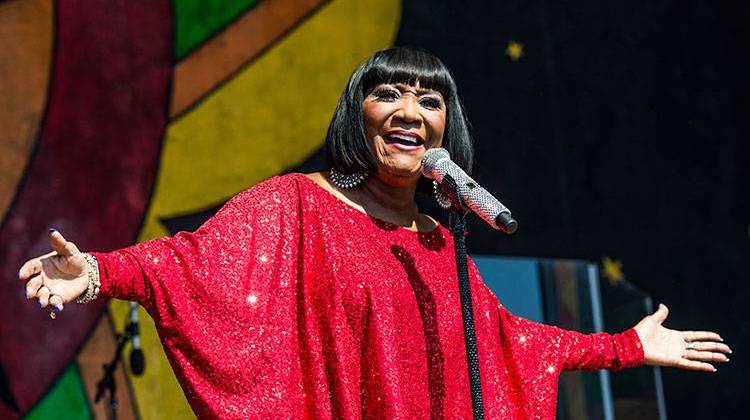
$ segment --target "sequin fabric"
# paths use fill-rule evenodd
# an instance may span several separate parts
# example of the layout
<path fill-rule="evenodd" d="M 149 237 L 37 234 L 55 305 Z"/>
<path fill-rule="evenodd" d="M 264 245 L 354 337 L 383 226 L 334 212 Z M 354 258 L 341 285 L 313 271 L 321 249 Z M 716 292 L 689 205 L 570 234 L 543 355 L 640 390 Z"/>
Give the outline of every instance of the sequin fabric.
<path fill-rule="evenodd" d="M 196 416 L 203 418 L 471 418 L 471 404 L 452 239 L 442 225 L 431 232 L 417 233 L 371 217 L 348 205 L 299 173 L 272 178 L 236 196 L 195 233 L 182 233 L 109 253 L 95 253 L 100 265 L 103 296 L 139 301 L 155 320 L 166 353 Z M 632 329 L 620 334 L 582 334 L 524 320 L 509 313 L 483 283 L 474 264 L 470 265 L 478 349 L 486 417 L 492 419 L 554 418 L 559 371 L 567 369 L 617 369 L 641 365 L 644 356 L 636 333 Z"/>

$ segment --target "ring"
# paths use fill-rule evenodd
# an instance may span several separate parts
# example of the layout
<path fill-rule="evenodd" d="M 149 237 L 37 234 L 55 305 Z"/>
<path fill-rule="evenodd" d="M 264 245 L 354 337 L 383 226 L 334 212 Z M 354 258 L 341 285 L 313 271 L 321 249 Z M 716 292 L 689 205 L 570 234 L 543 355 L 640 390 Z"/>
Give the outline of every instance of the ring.
<path fill-rule="evenodd" d="M 695 348 L 691 343 L 687 343 L 686 348 L 686 350 L 695 350 Z"/>
<path fill-rule="evenodd" d="M 61 296 L 55 294 L 51 294 L 48 301 L 51 307 L 50 312 L 49 310 L 49 315 L 52 320 L 56 319 L 59 314 L 59 311 L 57 305 L 53 305 L 52 302 L 53 298 L 55 297 L 59 298 L 60 302 L 64 302 Z"/>

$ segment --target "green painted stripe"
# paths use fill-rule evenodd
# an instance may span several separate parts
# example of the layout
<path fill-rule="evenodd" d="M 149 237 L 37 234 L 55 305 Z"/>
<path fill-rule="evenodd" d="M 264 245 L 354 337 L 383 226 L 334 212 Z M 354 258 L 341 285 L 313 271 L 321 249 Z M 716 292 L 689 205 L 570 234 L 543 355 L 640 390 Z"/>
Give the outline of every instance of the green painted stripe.
<path fill-rule="evenodd" d="M 61 418 L 72 419 L 91 419 L 91 415 L 77 366 L 74 362 L 66 371 L 58 381 L 42 400 L 31 410 L 25 416 L 26 420 L 36 420 Z"/>
<path fill-rule="evenodd" d="M 175 46 L 174 55 L 178 60 L 187 56 L 190 52 L 223 28 L 227 24 L 261 0 L 173 0 L 175 27 Z"/>

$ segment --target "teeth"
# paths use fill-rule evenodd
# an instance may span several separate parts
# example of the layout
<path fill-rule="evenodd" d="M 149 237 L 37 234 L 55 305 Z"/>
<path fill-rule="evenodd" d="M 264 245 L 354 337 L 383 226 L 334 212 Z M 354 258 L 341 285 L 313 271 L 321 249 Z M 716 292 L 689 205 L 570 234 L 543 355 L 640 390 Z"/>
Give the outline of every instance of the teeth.
<path fill-rule="evenodd" d="M 396 139 L 403 140 L 413 144 L 419 144 L 419 142 L 416 138 L 409 136 L 397 134 L 391 134 L 389 137 Z"/>

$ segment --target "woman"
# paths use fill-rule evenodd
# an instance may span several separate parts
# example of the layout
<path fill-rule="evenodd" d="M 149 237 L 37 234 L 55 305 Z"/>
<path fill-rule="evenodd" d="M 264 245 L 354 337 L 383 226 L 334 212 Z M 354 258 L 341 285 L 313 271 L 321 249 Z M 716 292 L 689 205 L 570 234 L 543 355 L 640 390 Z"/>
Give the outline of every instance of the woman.
<path fill-rule="evenodd" d="M 471 169 L 472 151 L 467 125 L 451 74 L 437 58 L 415 50 L 396 48 L 376 53 L 354 72 L 337 106 L 326 141 L 331 170 L 327 173 L 293 174 L 275 177 L 236 196 L 195 233 L 183 233 L 108 253 L 83 254 L 57 231 L 49 232 L 53 253 L 26 262 L 20 271 L 28 296 L 59 313 L 69 301 L 111 297 L 139 301 L 154 318 L 166 353 L 194 411 L 200 417 L 279 417 L 352 418 L 471 417 L 471 406 L 452 241 L 449 232 L 430 217 L 419 213 L 414 198 L 420 182 L 421 157 L 428 148 L 444 147 L 464 170 Z M 558 373 L 564 369 L 615 369 L 650 364 L 713 372 L 712 362 L 726 361 L 730 350 L 714 332 L 678 332 L 661 326 L 668 313 L 664 306 L 623 334 L 581 334 L 527 321 L 509 314 L 486 287 L 472 263 L 470 272 L 485 411 L 488 418 L 554 418 Z"/>

